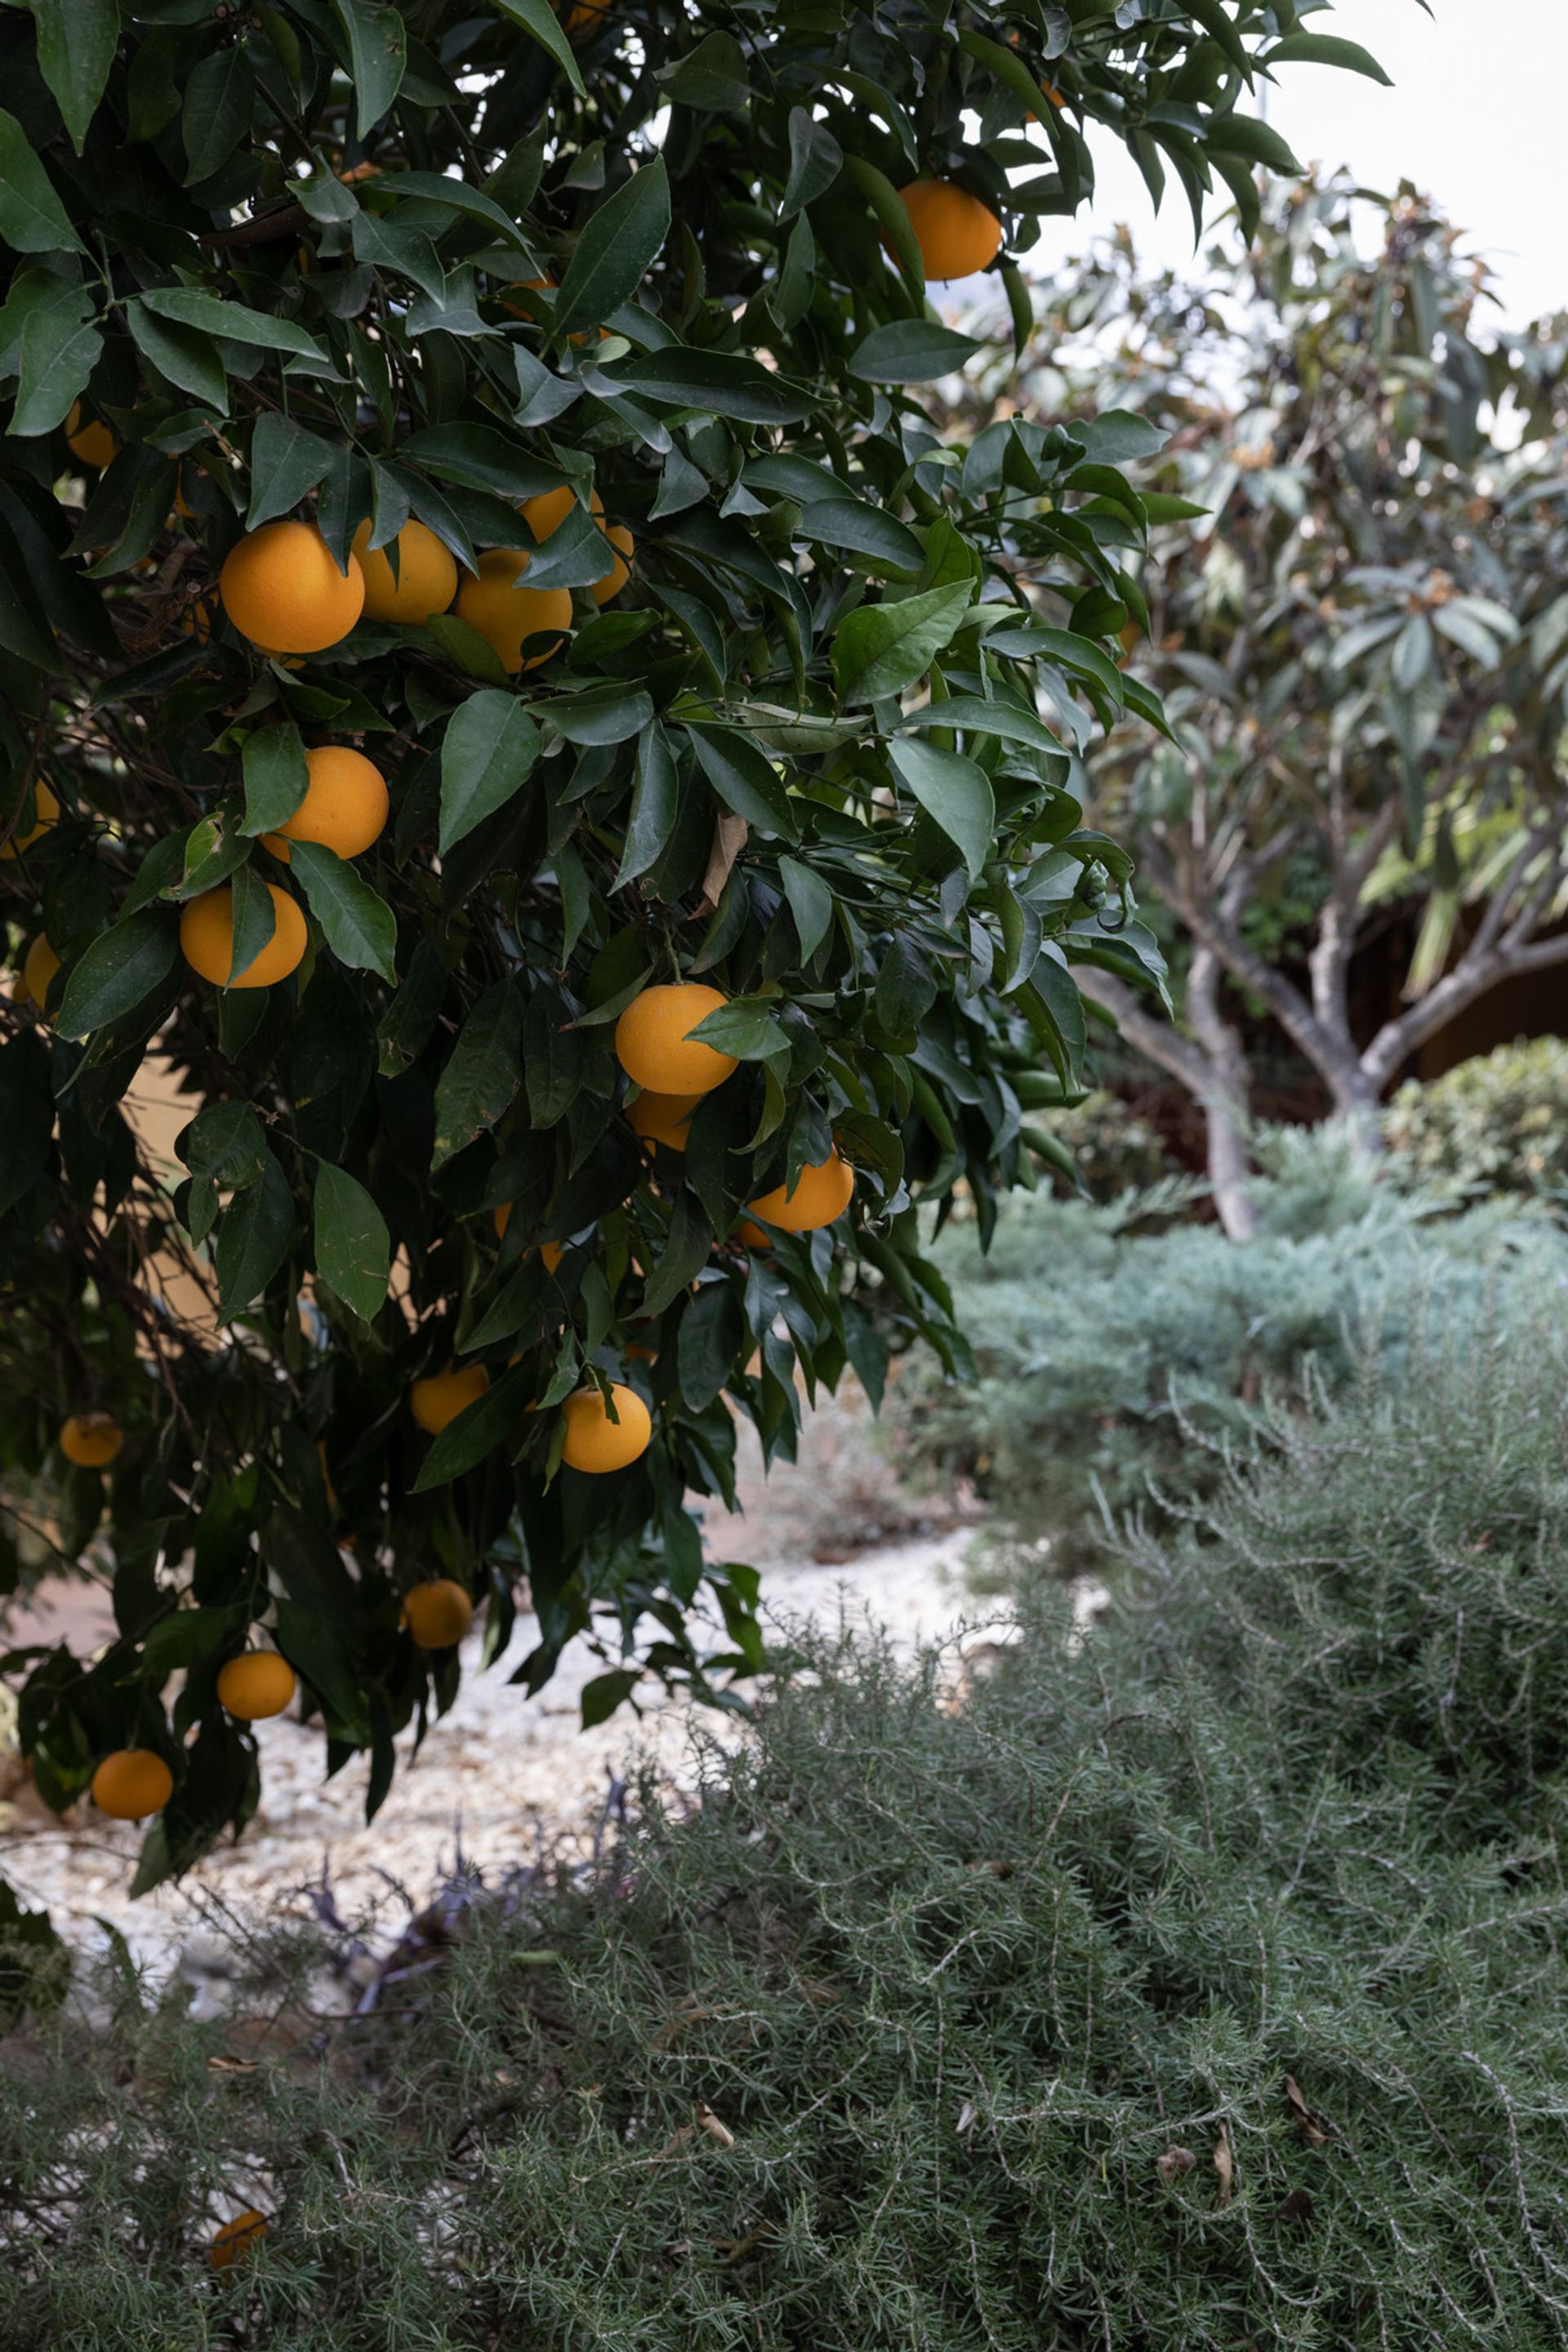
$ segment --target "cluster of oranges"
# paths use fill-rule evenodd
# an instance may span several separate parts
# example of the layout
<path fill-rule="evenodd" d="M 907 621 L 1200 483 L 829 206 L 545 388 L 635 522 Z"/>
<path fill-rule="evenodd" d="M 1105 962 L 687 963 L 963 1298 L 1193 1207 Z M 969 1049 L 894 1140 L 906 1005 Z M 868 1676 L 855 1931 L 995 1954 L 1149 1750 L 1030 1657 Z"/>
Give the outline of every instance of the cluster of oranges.
<path fill-rule="evenodd" d="M 460 576 L 455 557 L 433 531 L 415 519 L 405 524 L 392 543 L 396 564 L 385 548 L 372 548 L 370 521 L 358 527 L 345 570 L 340 569 L 315 524 L 297 519 L 270 521 L 246 534 L 228 553 L 219 575 L 219 593 L 225 611 L 238 633 L 271 657 L 323 652 L 344 638 L 362 617 L 417 628 L 449 609 L 484 638 L 511 675 L 550 658 L 572 624 L 572 599 L 565 588 L 529 589 L 524 579 L 533 552 L 564 521 L 575 504 L 575 492 L 564 486 L 521 503 L 518 510 L 530 528 L 531 546 L 491 550 L 479 557 L 478 572 Z M 606 570 L 591 586 L 595 602 L 604 606 L 626 585 L 634 544 L 628 530 L 605 522 L 603 503 L 595 489 L 590 495 L 591 518 L 605 541 Z"/>

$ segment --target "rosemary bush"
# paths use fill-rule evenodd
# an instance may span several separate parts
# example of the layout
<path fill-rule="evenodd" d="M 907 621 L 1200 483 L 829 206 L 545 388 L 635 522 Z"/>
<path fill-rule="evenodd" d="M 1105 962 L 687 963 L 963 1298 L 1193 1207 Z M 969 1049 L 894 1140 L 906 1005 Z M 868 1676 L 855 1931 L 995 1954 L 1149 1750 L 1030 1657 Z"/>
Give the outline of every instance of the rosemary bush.
<path fill-rule="evenodd" d="M 234 2018 L 197 2028 L 121 1971 L 96 2028 L 60 2011 L 10 2045 L 0 2111 L 0 2343 L 42 2352 L 249 2346 L 311 2352 L 598 2347 L 618 2352 L 1535 2352 L 1568 2342 L 1568 2156 L 1562 2040 L 1561 1742 L 1568 1689 L 1568 1424 L 1560 1358 L 1479 1337 L 1462 1354 L 1429 1346 L 1408 1384 L 1365 1374 L 1314 1420 L 1279 1423 L 1174 1539 L 1143 1538 L 1112 1621 L 1076 1646 L 1050 1591 L 1026 1601 L 1021 1640 L 958 1672 L 952 1651 L 901 1664 L 874 1643 L 812 1641 L 740 1750 L 705 1749 L 697 1810 L 679 1816 L 647 1789 L 637 1823 L 604 1865 L 447 1905 L 416 1925 L 368 2017 L 311 2027 L 299 1985 L 321 1955 L 294 1930 L 259 1956 L 271 1972 Z M 217 2220 L 247 2202 L 268 2214 L 269 2237 L 244 2265 L 215 2273 L 204 2253 Z"/>

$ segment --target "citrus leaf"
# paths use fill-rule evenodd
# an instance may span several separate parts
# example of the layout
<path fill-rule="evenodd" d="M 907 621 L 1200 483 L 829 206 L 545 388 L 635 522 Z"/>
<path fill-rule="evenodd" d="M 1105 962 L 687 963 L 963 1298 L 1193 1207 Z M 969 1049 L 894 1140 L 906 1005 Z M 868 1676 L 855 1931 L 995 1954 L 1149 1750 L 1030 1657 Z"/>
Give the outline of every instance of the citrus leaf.
<path fill-rule="evenodd" d="M 291 841 L 290 871 L 297 875 L 334 956 L 349 967 L 373 971 L 390 982 L 395 982 L 396 918 L 390 907 L 349 863 L 319 843 Z"/>
<path fill-rule="evenodd" d="M 451 717 L 442 741 L 439 848 L 442 856 L 514 795 L 531 774 L 541 748 L 540 730 L 514 693 L 485 688 L 470 696 Z"/>
<path fill-rule="evenodd" d="M 372 1196 L 356 1179 L 324 1160 L 318 1165 L 313 1206 L 317 1275 L 364 1321 L 371 1322 L 385 1300 L 390 1276 L 390 1237 L 386 1223 Z"/>

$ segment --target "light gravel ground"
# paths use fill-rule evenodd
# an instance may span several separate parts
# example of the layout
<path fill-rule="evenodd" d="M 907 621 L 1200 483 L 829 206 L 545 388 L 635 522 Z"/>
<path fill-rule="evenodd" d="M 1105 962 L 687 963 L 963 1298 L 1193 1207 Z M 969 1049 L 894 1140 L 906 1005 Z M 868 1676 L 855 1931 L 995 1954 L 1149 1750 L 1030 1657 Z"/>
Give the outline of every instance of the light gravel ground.
<path fill-rule="evenodd" d="M 162 1971 L 184 1950 L 207 1949 L 224 1913 L 257 1923 L 327 1874 L 345 1917 L 376 1905 L 393 1927 L 407 1916 L 397 1888 L 421 1901 L 461 1852 L 469 1864 L 498 1874 L 567 1832 L 587 1831 L 601 1813 L 610 1780 L 648 1753 L 676 1787 L 686 1780 L 694 1716 L 724 1738 L 743 1736 L 735 1717 L 652 1692 L 639 1720 L 626 1710 L 589 1732 L 580 1728 L 580 1689 L 604 1664 L 582 1643 L 574 1644 L 547 1688 L 532 1700 L 506 1678 L 537 1637 L 531 1619 L 522 1619 L 505 1658 L 480 1673 L 478 1635 L 470 1636 L 459 1695 L 450 1713 L 432 1727 L 416 1757 L 407 1735 L 391 1793 L 373 1824 L 363 1818 L 368 1764 L 363 1758 L 324 1782 L 322 1735 L 288 1717 L 257 1726 L 263 1781 L 262 1808 L 237 1842 L 216 1850 L 184 1882 L 132 1903 L 127 1895 L 139 1836 L 79 1806 L 79 1818 L 60 1823 L 24 1788 L 0 1807 L 0 1871 L 27 1906 L 47 1908 L 61 1933 L 84 1948 L 101 1941 L 103 1921 L 121 1930 L 136 1955 Z M 973 1535 L 973 1511 L 910 1499 L 868 1437 L 866 1415 L 850 1400 L 814 1422 L 801 1465 L 763 1481 L 752 1460 L 745 1478 L 746 1519 L 720 1519 L 708 1533 L 710 1557 L 749 1559 L 763 1569 L 763 1607 L 781 1620 L 876 1621 L 903 1647 L 942 1635 L 959 1620 L 984 1614 L 963 1587 L 962 1564 Z M 102 1601 L 79 1585 L 48 1597 L 13 1640 L 68 1633 L 79 1651 L 103 1638 Z M 856 1538 L 900 1535 L 850 1555 Z"/>

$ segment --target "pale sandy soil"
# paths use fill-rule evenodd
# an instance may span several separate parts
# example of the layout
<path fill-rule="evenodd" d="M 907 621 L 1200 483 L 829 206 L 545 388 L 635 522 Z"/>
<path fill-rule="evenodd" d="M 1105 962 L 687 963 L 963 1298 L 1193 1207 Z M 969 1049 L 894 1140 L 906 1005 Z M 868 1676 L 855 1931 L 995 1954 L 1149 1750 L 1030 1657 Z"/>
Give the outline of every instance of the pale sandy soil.
<path fill-rule="evenodd" d="M 132 1903 L 127 1897 L 138 1832 L 109 1823 L 85 1805 L 61 1824 L 25 1789 L 0 1809 L 0 1870 L 27 1906 L 47 1908 L 60 1931 L 84 1948 L 102 1940 L 99 1921 L 112 1922 L 140 1958 L 164 1968 L 184 1950 L 207 1951 L 226 1913 L 254 1923 L 327 1873 L 345 1917 L 374 1904 L 394 1927 L 407 1915 L 397 1888 L 421 1900 L 458 1854 L 493 1874 L 533 1855 L 541 1841 L 590 1827 L 602 1811 L 611 1775 L 626 1775 L 637 1754 L 650 1754 L 673 1784 L 683 1783 L 693 1713 L 725 1738 L 742 1736 L 733 1717 L 651 1691 L 640 1721 L 626 1710 L 589 1732 L 580 1728 L 580 1688 L 604 1664 L 581 1643 L 569 1652 L 552 1682 L 533 1700 L 506 1679 L 535 1639 L 531 1620 L 521 1622 L 506 1658 L 479 1673 L 476 1634 L 457 1702 L 414 1757 L 406 1738 L 392 1792 L 372 1825 L 363 1822 L 364 1759 L 323 1782 L 321 1734 L 288 1717 L 258 1726 L 264 1794 L 260 1811 L 237 1842 L 217 1850 L 184 1883 Z M 764 1608 L 781 1619 L 877 1621 L 903 1646 L 943 1634 L 958 1620 L 985 1614 L 965 1592 L 961 1566 L 973 1532 L 972 1513 L 910 1499 L 868 1438 L 864 1412 L 852 1402 L 817 1418 L 801 1464 L 763 1482 L 753 1462 L 744 1483 L 748 1516 L 708 1529 L 710 1557 L 748 1559 L 763 1568 Z M 10 1637 L 26 1641 L 65 1633 L 80 1651 L 102 1637 L 102 1602 L 89 1587 L 58 1588 Z M 846 1558 L 854 1540 L 898 1535 Z"/>

